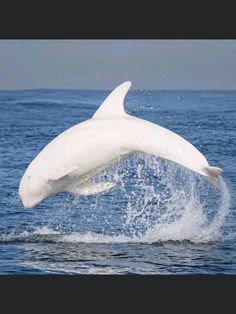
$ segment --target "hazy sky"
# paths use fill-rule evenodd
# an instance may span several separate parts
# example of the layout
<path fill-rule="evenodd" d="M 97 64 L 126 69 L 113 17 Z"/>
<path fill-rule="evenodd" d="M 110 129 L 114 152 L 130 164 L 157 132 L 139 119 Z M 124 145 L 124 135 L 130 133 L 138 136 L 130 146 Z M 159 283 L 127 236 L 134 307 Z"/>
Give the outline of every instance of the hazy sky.
<path fill-rule="evenodd" d="M 111 89 L 126 80 L 132 80 L 132 89 L 236 89 L 236 40 L 0 40 L 0 90 L 15 89 L 52 88 L 93 89 Z"/>

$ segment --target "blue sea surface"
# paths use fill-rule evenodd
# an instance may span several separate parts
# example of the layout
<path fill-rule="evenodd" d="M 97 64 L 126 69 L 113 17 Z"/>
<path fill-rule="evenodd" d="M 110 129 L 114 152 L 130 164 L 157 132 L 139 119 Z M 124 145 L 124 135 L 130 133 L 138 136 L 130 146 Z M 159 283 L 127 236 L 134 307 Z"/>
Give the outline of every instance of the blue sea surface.
<path fill-rule="evenodd" d="M 130 91 L 125 100 L 126 113 L 154 122 L 179 134 L 199 149 L 206 157 L 210 165 L 223 168 L 220 191 L 211 185 L 207 179 L 169 161 L 143 154 L 136 154 L 123 159 L 98 175 L 100 181 L 115 180 L 116 187 L 96 195 L 84 196 L 77 196 L 67 193 L 61 193 L 47 199 L 32 209 L 24 209 L 18 194 L 18 188 L 21 177 L 29 164 L 45 145 L 66 129 L 91 117 L 110 91 L 74 90 L 42 90 L 0 91 L 0 274 L 236 274 L 236 161 L 236 91 Z"/>

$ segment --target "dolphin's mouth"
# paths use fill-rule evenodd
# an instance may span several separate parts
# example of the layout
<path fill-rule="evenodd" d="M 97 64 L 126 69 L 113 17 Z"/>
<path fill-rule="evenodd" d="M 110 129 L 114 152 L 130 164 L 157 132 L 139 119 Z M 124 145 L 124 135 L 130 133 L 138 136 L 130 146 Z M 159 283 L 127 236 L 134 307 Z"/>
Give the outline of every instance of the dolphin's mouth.
<path fill-rule="evenodd" d="M 30 195 L 30 191 L 28 185 L 28 181 L 26 188 L 23 183 L 20 183 L 19 190 L 19 195 L 23 205 L 25 209 L 30 209 L 38 205 L 44 198 L 40 194 L 37 198 L 37 196 Z"/>

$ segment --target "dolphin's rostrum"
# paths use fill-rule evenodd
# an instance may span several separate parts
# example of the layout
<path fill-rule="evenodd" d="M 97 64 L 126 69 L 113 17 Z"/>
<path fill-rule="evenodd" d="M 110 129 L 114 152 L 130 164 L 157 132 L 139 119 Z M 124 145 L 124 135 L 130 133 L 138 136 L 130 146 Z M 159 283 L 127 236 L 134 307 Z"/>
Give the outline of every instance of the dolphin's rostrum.
<path fill-rule="evenodd" d="M 60 192 L 68 192 L 75 193 L 79 195 L 91 195 L 109 189 L 115 185 L 115 182 L 93 183 L 92 179 L 97 173 L 124 155 L 140 152 L 157 156 L 167 159 L 209 178 L 212 183 L 217 186 L 220 174 L 222 170 L 216 167 L 210 167 L 206 159 L 194 146 L 172 131 L 150 122 L 127 114 L 124 110 L 124 98 L 131 85 L 131 81 L 127 81 L 119 86 L 109 95 L 91 118 L 70 128 L 59 135 L 43 148 L 30 164 L 26 170 L 20 182 L 19 189 L 19 194 L 25 208 L 31 208 L 35 206 L 45 199 Z"/>

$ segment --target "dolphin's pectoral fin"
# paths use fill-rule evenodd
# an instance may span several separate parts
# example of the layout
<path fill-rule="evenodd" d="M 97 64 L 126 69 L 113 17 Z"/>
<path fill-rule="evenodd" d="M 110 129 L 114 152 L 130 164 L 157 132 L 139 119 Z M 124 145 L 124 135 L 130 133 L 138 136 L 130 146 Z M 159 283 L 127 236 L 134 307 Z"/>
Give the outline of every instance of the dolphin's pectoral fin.
<path fill-rule="evenodd" d="M 62 168 L 64 167 L 57 168 L 51 176 L 50 175 L 50 180 L 54 180 L 53 181 L 61 179 L 63 177 L 64 177 L 73 171 L 77 170 L 78 168 L 78 166 L 69 166 L 71 167 Z"/>
<path fill-rule="evenodd" d="M 67 188 L 67 192 L 78 195 L 91 195 L 99 193 L 107 190 L 115 186 L 117 184 L 114 182 L 110 182 L 92 183 L 90 181 L 90 183 L 77 186 L 76 187 L 72 186 L 68 189 Z"/>

